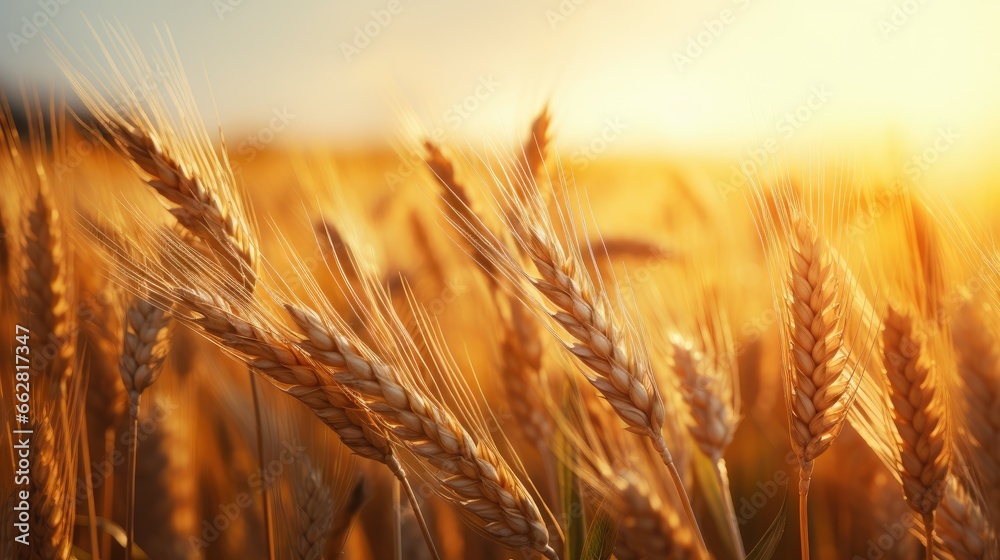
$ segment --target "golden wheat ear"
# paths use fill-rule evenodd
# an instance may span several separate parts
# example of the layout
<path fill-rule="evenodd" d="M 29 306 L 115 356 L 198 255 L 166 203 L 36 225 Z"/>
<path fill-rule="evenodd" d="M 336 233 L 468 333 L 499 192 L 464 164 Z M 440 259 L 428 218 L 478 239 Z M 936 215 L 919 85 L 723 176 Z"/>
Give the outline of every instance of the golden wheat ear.
<path fill-rule="evenodd" d="M 553 494 L 558 483 L 552 455 L 543 451 L 551 441 L 552 431 L 551 421 L 547 412 L 546 391 L 542 370 L 545 349 L 541 332 L 542 326 L 524 303 L 508 291 L 501 290 L 497 273 L 487 255 L 477 249 L 476 244 L 465 241 L 465 250 L 472 254 L 488 284 L 490 298 L 498 309 L 500 335 L 497 374 L 521 435 L 540 452 Z M 466 188 L 456 180 L 453 163 L 438 149 L 428 142 L 429 155 L 427 163 L 442 189 L 441 197 L 448 220 L 463 241 L 471 236 L 488 234 L 499 239 L 486 225 L 484 220 L 471 206 Z M 541 173 L 547 149 L 548 113 L 544 109 L 532 126 L 531 134 L 522 149 L 523 157 L 521 171 L 526 174 L 525 180 L 533 180 L 535 174 Z"/>
<path fill-rule="evenodd" d="M 461 230 L 476 251 L 487 256 L 504 283 L 540 317 L 550 317 L 566 334 L 557 336 L 564 341 L 565 347 L 585 368 L 587 379 L 609 402 L 630 431 L 648 437 L 659 455 L 684 503 L 687 517 L 700 541 L 700 532 L 684 486 L 662 432 L 666 416 L 666 409 L 651 369 L 647 352 L 636 322 L 622 311 L 616 311 L 603 284 L 593 279 L 583 266 L 584 258 L 577 243 L 576 218 L 567 199 L 549 205 L 533 180 L 524 185 L 517 180 L 517 163 L 492 172 L 491 178 L 501 190 L 499 195 L 509 211 L 506 225 L 526 258 L 524 263 L 513 256 L 502 241 L 481 230 Z M 553 213 L 558 216 L 559 224 L 554 223 Z"/>
<path fill-rule="evenodd" d="M 872 324 L 872 313 L 856 307 L 854 299 L 862 289 L 851 268 L 864 260 L 859 242 L 849 237 L 843 209 L 859 196 L 852 178 L 839 169 L 833 177 L 818 177 L 815 184 L 798 187 L 782 176 L 766 187 L 758 177 L 751 177 L 751 188 L 748 196 L 772 281 L 774 304 L 778 312 L 784 392 L 789 418 L 789 431 L 793 451 L 799 462 L 799 522 L 802 558 L 809 558 L 808 494 L 815 461 L 835 442 L 848 418 L 850 409 L 864 381 L 864 367 L 877 339 L 877 330 Z M 829 190 L 822 187 L 828 182 L 833 186 Z"/>
<path fill-rule="evenodd" d="M 934 551 L 935 513 L 945 494 L 955 461 L 953 437 L 951 390 L 955 375 L 955 362 L 949 325 L 944 316 L 944 287 L 951 269 L 945 262 L 948 257 L 938 239 L 938 227 L 921 201 L 912 199 L 907 190 L 882 225 L 884 282 L 890 294 L 890 301 L 883 320 L 882 344 L 883 348 L 882 362 L 885 370 L 891 414 L 900 460 L 898 467 L 906 503 L 921 517 L 924 528 L 927 558 L 932 558 Z"/>
<path fill-rule="evenodd" d="M 663 370 L 668 373 L 661 381 L 678 387 L 678 407 L 685 415 L 684 426 L 695 447 L 711 462 L 714 480 L 699 480 L 700 484 L 716 484 L 723 497 L 719 508 L 711 508 L 718 522 L 728 527 L 728 536 L 739 557 L 746 557 L 730 489 L 725 453 L 739 425 L 741 404 L 737 354 L 727 311 L 732 299 L 722 279 L 727 275 L 727 248 L 709 241 L 688 239 L 685 246 L 699 246 L 706 249 L 696 264 L 680 259 L 662 288 L 654 287 L 649 307 L 652 311 L 651 331 L 664 333 Z M 695 235 L 700 236 L 705 233 L 699 230 Z"/>
<path fill-rule="evenodd" d="M 996 445 L 1000 438 L 1000 320 L 993 311 L 995 304 L 978 302 L 970 298 L 961 302 L 953 326 L 953 341 L 958 361 L 958 369 L 961 394 L 966 405 L 964 424 L 970 436 L 970 456 L 976 472 L 983 478 L 983 490 L 989 498 L 990 510 L 994 517 L 1000 514 L 1000 446 Z"/>
<path fill-rule="evenodd" d="M 103 57 L 85 59 L 66 43 L 61 47 L 51 44 L 53 56 L 100 127 L 95 133 L 132 166 L 151 188 L 172 205 L 169 213 L 200 242 L 208 245 L 222 266 L 250 292 L 257 280 L 259 253 L 252 217 L 236 188 L 236 178 L 226 154 L 217 152 L 201 119 L 183 68 L 169 53 L 177 51 L 171 38 L 159 34 L 158 54 L 151 58 L 146 56 L 128 31 L 103 22 L 102 30 L 108 42 L 99 44 Z"/>

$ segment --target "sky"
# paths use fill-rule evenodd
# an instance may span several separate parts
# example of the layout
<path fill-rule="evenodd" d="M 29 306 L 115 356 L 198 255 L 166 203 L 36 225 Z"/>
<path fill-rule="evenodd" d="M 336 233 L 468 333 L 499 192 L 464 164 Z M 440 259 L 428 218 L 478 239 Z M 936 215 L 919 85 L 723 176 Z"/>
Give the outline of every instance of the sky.
<path fill-rule="evenodd" d="M 546 101 L 552 105 L 559 144 L 575 148 L 613 144 L 615 150 L 658 153 L 667 150 L 745 153 L 770 141 L 783 146 L 835 145 L 852 149 L 900 141 L 917 153 L 944 134 L 986 157 L 1000 122 L 996 101 L 1000 92 L 1000 35 L 995 30 L 1000 4 L 983 1 L 891 0 L 825 2 L 793 0 L 717 0 L 708 2 L 576 0 L 510 0 L 506 1 L 416 0 L 268 2 L 264 0 L 183 0 L 179 1 L 39 0 L 0 3 L 0 80 L 8 86 L 21 82 L 63 83 L 42 34 L 61 34 L 72 48 L 96 44 L 94 30 L 103 19 L 129 29 L 142 45 L 155 48 L 154 29 L 169 30 L 206 118 L 238 138 L 269 126 L 276 114 L 284 115 L 281 138 L 320 138 L 352 147 L 391 142 L 411 116 L 453 138 L 472 139 L 521 131 Z"/>

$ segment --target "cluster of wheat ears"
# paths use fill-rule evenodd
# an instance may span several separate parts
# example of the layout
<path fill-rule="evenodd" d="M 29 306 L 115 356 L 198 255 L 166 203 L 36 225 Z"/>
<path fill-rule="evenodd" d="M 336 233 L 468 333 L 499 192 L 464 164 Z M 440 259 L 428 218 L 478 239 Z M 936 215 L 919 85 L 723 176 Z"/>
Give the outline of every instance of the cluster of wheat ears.
<path fill-rule="evenodd" d="M 410 177 L 415 195 L 379 188 L 381 170 L 362 176 L 312 155 L 235 171 L 202 124 L 181 67 L 169 57 L 144 58 L 127 36 L 114 34 L 103 66 L 73 54 L 56 55 L 87 109 L 70 114 L 63 103 L 23 91 L 29 117 L 20 134 L 5 102 L 0 141 L 3 372 L 2 546 L 5 558 L 560 558 L 567 559 L 820 557 L 825 558 L 997 558 L 996 521 L 1000 506 L 1000 272 L 983 235 L 931 196 L 897 185 L 879 191 L 841 166 L 828 173 L 750 173 L 740 200 L 723 202 L 714 190 L 672 182 L 672 216 L 636 234 L 596 234 L 603 211 L 638 215 L 642 195 L 591 201 L 555 153 L 548 109 L 538 115 L 521 144 L 470 157 L 411 133 L 401 150 L 422 160 Z M 30 420 L 15 421 L 14 345 L 16 324 L 31 332 Z M 32 430 L 28 483 L 11 486 L 19 466 L 13 429 Z M 17 505 L 24 490 L 30 498 L 30 545 L 18 543 Z M 351 180 L 379 200 L 363 210 L 349 200 Z M 169 76 L 155 92 L 138 90 L 131 84 L 152 73 Z M 394 165 L 374 157 L 364 168 Z"/>

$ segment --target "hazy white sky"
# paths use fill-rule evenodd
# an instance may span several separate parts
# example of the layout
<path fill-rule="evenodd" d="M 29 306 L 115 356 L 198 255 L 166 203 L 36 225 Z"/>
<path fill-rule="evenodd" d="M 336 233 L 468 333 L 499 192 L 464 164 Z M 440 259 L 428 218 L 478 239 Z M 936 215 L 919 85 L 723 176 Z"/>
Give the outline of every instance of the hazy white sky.
<path fill-rule="evenodd" d="M 371 143 L 393 138 L 405 108 L 456 137 L 474 138 L 486 131 L 520 131 L 545 100 L 551 99 L 561 144 L 578 145 L 616 129 L 615 147 L 646 149 L 725 147 L 732 150 L 766 140 L 803 143 L 818 137 L 880 142 L 894 134 L 915 146 L 930 145 L 943 126 L 978 145 L 989 146 L 998 122 L 1000 35 L 996 32 L 1000 3 L 970 0 L 851 0 L 827 2 L 792 0 L 636 1 L 582 0 L 512 0 L 501 2 L 454 0 L 405 0 L 276 2 L 261 0 L 188 0 L 167 2 L 110 0 L 35 0 L 0 3 L 0 75 L 7 84 L 25 79 L 61 81 L 43 40 L 25 28 L 25 19 L 43 23 L 42 33 L 58 28 L 72 44 L 95 43 L 85 20 L 115 19 L 143 40 L 156 25 L 169 28 L 210 121 L 213 95 L 225 129 L 234 136 L 266 126 L 276 110 L 294 116 L 282 134 L 290 138 L 308 135 Z"/>

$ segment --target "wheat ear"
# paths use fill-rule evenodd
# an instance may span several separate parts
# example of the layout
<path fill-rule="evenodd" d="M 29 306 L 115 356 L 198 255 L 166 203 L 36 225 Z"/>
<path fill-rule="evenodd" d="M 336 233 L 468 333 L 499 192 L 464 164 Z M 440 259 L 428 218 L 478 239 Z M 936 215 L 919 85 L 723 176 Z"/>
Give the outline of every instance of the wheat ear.
<path fill-rule="evenodd" d="M 803 558 L 809 558 L 808 517 L 808 492 L 815 460 L 830 447 L 841 431 L 847 416 L 850 398 L 850 383 L 845 371 L 847 363 L 840 298 L 846 280 L 841 277 L 838 261 L 822 235 L 817 231 L 811 220 L 800 212 L 793 212 L 790 226 L 790 268 L 787 306 L 789 355 L 788 370 L 791 447 L 798 458 L 800 467 L 799 491 L 801 548 Z"/>
<path fill-rule="evenodd" d="M 623 560 L 645 558 L 697 558 L 703 556 L 691 529 L 681 520 L 672 498 L 673 488 L 657 475 L 660 458 L 649 451 L 643 441 L 641 450 L 635 448 L 636 439 L 630 438 L 620 429 L 616 415 L 605 402 L 601 402 L 594 393 L 576 385 L 573 395 L 581 398 L 571 398 L 568 413 L 572 418 L 565 419 L 573 425 L 561 424 L 563 434 L 578 452 L 575 469 L 583 480 L 600 494 L 609 495 L 608 510 L 618 521 L 614 555 Z M 621 457 L 632 457 L 626 466 L 621 465 Z"/>
<path fill-rule="evenodd" d="M 978 471 L 984 478 L 984 490 L 989 495 L 993 515 L 1000 515 L 1000 445 L 995 445 L 1000 439 L 1000 348 L 995 321 L 986 309 L 976 309 L 972 301 L 962 303 L 957 319 L 953 324 L 953 339 L 964 396 L 968 411 L 965 423 L 972 437 L 971 450 Z"/>
<path fill-rule="evenodd" d="M 74 519 L 74 506 L 73 481 L 76 471 L 75 439 L 67 431 L 61 416 L 60 407 L 53 404 L 35 413 L 38 417 L 34 422 L 34 437 L 32 442 L 34 459 L 31 468 L 32 523 L 31 547 L 17 547 L 21 558 L 44 560 L 54 559 L 63 560 L 70 558 Z"/>
<path fill-rule="evenodd" d="M 702 353 L 695 350 L 692 345 L 679 336 L 673 336 L 670 342 L 675 371 L 680 374 L 682 394 L 689 411 L 688 431 L 698 447 L 712 463 L 717 482 L 723 494 L 722 498 L 731 538 L 741 559 L 746 556 L 732 499 L 726 465 L 723 455 L 733 438 L 738 420 L 731 398 L 726 398 L 720 377 L 706 374 L 703 368 L 712 367 Z"/>
<path fill-rule="evenodd" d="M 995 557 L 995 549 L 991 552 L 990 548 L 995 546 L 995 539 L 988 516 L 984 514 L 983 505 L 976 497 L 972 496 L 956 476 L 950 476 L 948 482 L 947 489 L 940 504 L 935 526 L 935 532 L 945 550 L 961 560 L 984 560 Z"/>
<path fill-rule="evenodd" d="M 344 390 L 323 367 L 301 351 L 276 329 L 269 328 L 262 322 L 252 323 L 236 315 L 225 302 L 204 292 L 191 289 L 179 289 L 175 294 L 179 305 L 195 314 L 189 320 L 200 329 L 201 333 L 245 362 L 253 370 L 284 386 L 283 391 L 309 407 L 311 411 L 338 435 L 343 443 L 360 456 L 385 464 L 400 482 L 411 498 L 416 500 L 403 466 L 396 457 L 382 427 L 355 394 Z M 425 531 L 427 543 L 433 554 L 434 548 L 429 531 Z M 426 528 L 426 523 L 418 511 L 414 508 L 422 527 Z"/>
<path fill-rule="evenodd" d="M 493 235 L 471 205 L 466 187 L 456 178 L 453 164 L 434 144 L 427 142 L 426 147 L 428 151 L 427 163 L 442 189 L 442 197 L 449 220 L 467 242 L 467 247 L 489 284 L 491 294 L 499 308 L 508 311 L 502 322 L 500 349 L 500 376 L 513 413 L 519 420 L 518 425 L 530 442 L 546 442 L 552 430 L 545 412 L 545 403 L 540 394 L 541 388 L 538 381 L 543 355 L 539 323 L 515 297 L 498 289 L 495 265 L 473 240 L 479 235 Z M 523 167 L 529 171 L 542 167 L 547 142 L 547 111 L 543 111 L 532 130 L 532 136 L 525 145 Z M 542 139 L 534 147 L 536 134 Z"/>
<path fill-rule="evenodd" d="M 703 546 L 698 524 L 682 481 L 662 433 L 665 416 L 665 408 L 646 360 L 630 346 L 621 325 L 616 323 L 605 294 L 599 295 L 589 278 L 580 268 L 576 260 L 565 253 L 560 243 L 535 224 L 525 224 L 526 239 L 521 241 L 540 276 L 532 280 L 535 289 L 556 308 L 549 314 L 578 342 L 567 349 L 596 375 L 588 376 L 588 381 L 604 396 L 631 431 L 648 437 L 668 470 L 695 534 Z"/>
<path fill-rule="evenodd" d="M 638 560 L 644 558 L 698 558 L 692 533 L 686 530 L 672 508 L 666 507 L 657 496 L 649 491 L 648 486 L 633 472 L 620 472 L 614 478 L 614 486 L 623 506 L 617 544 L 615 548 L 615 556 L 621 560 Z"/>
<path fill-rule="evenodd" d="M 177 206 L 170 211 L 180 224 L 206 242 L 220 258 L 224 266 L 234 278 L 241 279 L 248 290 L 252 290 L 255 283 L 259 256 L 248 227 L 241 216 L 230 211 L 220 200 L 217 194 L 205 186 L 202 180 L 177 160 L 162 149 L 156 139 L 138 128 L 112 125 L 113 136 L 132 161 L 151 177 L 146 181 L 156 192 Z"/>
<path fill-rule="evenodd" d="M 901 459 L 900 470 L 905 500 L 912 510 L 922 516 L 926 534 L 927 559 L 933 558 L 935 512 L 947 488 L 951 458 L 951 451 L 944 411 L 944 401 L 939 389 L 934 362 L 928 351 L 926 334 L 920 331 L 914 315 L 890 306 L 884 321 L 883 342 L 884 349 L 883 360 L 886 370 L 893 415 Z"/>
<path fill-rule="evenodd" d="M 25 238 L 23 272 L 20 284 L 31 337 L 53 346 L 54 355 L 44 360 L 44 367 L 35 373 L 40 377 L 37 405 L 32 407 L 36 412 L 22 429 L 32 429 L 36 442 L 35 460 L 31 474 L 32 496 L 38 496 L 33 515 L 32 547 L 19 551 L 33 558 L 68 558 L 72 539 L 74 519 L 74 486 L 70 482 L 76 472 L 76 446 L 78 399 L 81 379 L 75 374 L 76 342 L 69 271 L 69 259 L 66 254 L 62 219 L 49 193 L 44 172 L 38 170 L 39 185 L 33 205 L 27 213 L 24 232 Z"/>
<path fill-rule="evenodd" d="M 318 560 L 322 558 L 328 536 L 333 525 L 334 505 L 329 488 L 324 485 L 320 471 L 312 466 L 308 459 L 304 459 L 299 465 L 294 481 L 294 495 L 297 508 L 295 541 L 294 546 L 296 557 L 301 560 Z"/>
<path fill-rule="evenodd" d="M 119 362 L 119 370 L 129 398 L 129 419 L 130 423 L 126 491 L 126 535 L 127 539 L 126 558 L 131 560 L 133 553 L 135 526 L 135 489 L 138 447 L 138 431 L 141 394 L 157 380 L 170 347 L 171 317 L 166 311 L 144 300 L 136 300 L 131 303 L 126 311 L 123 347 Z"/>
<path fill-rule="evenodd" d="M 4 219 L 4 214 L 0 206 L 0 287 L 5 299 L 9 289 L 10 263 L 11 258 L 10 249 L 8 242 L 8 229 Z"/>
<path fill-rule="evenodd" d="M 22 295 L 32 334 L 47 343 L 54 340 L 57 353 L 42 373 L 44 385 L 48 387 L 55 399 L 61 399 L 67 389 L 66 385 L 73 370 L 73 355 L 75 351 L 73 319 L 70 307 L 68 261 L 66 253 L 60 214 L 53 203 L 42 176 L 42 183 L 37 192 L 33 206 L 28 214 L 25 233 L 24 272 Z"/>
<path fill-rule="evenodd" d="M 335 381 L 366 396 L 368 407 L 385 420 L 391 433 L 417 455 L 445 474 L 437 478 L 443 484 L 445 495 L 481 523 L 481 528 L 496 541 L 517 550 L 532 549 L 550 558 L 557 557 L 549 544 L 549 536 L 544 522 L 528 491 L 494 449 L 476 440 L 451 412 L 425 397 L 398 374 L 392 366 L 379 361 L 369 352 L 364 352 L 350 339 L 309 310 L 289 304 L 285 308 L 304 335 L 301 345 L 304 351 L 333 370 Z"/>

